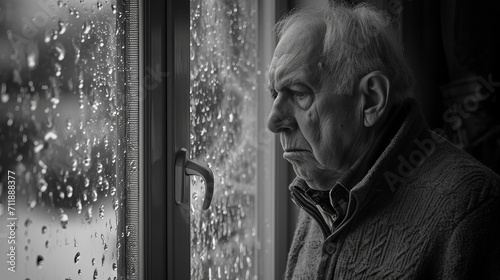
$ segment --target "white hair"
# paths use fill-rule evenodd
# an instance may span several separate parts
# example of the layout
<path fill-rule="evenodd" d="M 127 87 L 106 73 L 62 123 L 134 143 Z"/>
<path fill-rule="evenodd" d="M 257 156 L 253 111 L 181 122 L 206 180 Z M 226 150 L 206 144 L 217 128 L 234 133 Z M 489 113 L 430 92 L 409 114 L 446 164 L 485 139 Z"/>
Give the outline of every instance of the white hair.
<path fill-rule="evenodd" d="M 367 4 L 361 4 L 351 7 L 341 3 L 332 3 L 330 7 L 323 10 L 310 10 L 304 9 L 292 11 L 278 22 L 275 27 L 275 32 L 279 40 L 291 25 L 297 24 L 312 25 L 324 32 L 323 43 L 321 53 L 324 63 L 323 68 L 327 71 L 320 71 L 321 79 L 323 86 L 327 83 L 333 83 L 337 93 L 351 95 L 356 92 L 359 80 L 368 73 L 378 70 L 383 72 L 390 81 L 390 97 L 399 103 L 408 97 L 414 83 L 413 76 L 403 54 L 403 48 L 397 37 L 396 31 L 390 21 L 389 16 Z"/>

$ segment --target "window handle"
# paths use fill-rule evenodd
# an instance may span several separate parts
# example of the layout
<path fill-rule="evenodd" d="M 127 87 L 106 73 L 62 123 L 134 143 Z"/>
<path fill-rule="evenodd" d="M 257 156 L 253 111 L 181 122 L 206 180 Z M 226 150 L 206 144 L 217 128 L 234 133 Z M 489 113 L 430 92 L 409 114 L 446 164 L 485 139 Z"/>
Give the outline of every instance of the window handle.
<path fill-rule="evenodd" d="M 187 176 L 195 175 L 204 177 L 206 186 L 204 199 L 202 207 L 203 210 L 207 210 L 211 203 L 214 190 L 214 176 L 212 170 L 209 168 L 196 161 L 188 159 L 188 153 L 185 148 L 181 148 L 176 154 L 175 169 L 175 199 L 177 204 L 181 204 L 189 202 L 190 186 L 189 180 L 186 180 Z"/>

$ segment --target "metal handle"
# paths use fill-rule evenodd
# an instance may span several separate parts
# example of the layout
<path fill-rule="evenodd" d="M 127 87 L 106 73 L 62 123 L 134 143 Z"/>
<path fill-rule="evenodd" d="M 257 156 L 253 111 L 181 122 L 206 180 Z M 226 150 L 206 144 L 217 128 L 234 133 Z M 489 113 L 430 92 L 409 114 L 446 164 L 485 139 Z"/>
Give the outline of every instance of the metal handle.
<path fill-rule="evenodd" d="M 189 202 L 189 197 L 190 189 L 189 180 L 186 180 L 186 177 L 192 175 L 202 176 L 204 178 L 206 185 L 205 195 L 202 207 L 203 210 L 207 210 L 211 203 L 214 190 L 214 176 L 211 169 L 193 160 L 188 160 L 188 153 L 185 148 L 181 148 L 176 154 L 175 167 L 175 200 L 177 204 L 181 204 Z"/>

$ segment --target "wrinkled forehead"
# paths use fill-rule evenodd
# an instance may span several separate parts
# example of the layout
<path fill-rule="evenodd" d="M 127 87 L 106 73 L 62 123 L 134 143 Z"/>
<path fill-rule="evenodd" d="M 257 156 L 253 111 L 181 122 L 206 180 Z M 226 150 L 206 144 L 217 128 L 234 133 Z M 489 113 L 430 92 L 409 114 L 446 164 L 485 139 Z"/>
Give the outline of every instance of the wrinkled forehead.
<path fill-rule="evenodd" d="M 306 23 L 300 22 L 296 22 L 287 28 L 279 41 L 275 50 L 269 71 L 269 79 L 272 83 L 278 69 L 286 72 L 299 67 L 303 67 L 307 68 L 311 71 L 318 66 L 318 64 L 321 60 L 321 53 L 324 35 L 324 31 L 321 24 L 317 22 L 310 22 Z"/>

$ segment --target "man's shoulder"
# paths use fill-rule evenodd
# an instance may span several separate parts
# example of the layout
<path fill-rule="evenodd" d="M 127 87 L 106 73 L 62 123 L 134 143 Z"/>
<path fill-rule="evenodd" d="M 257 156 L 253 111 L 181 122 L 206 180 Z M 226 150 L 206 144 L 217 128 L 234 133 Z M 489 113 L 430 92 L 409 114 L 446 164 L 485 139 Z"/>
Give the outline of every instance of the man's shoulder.
<path fill-rule="evenodd" d="M 436 144 L 435 150 L 425 161 L 413 179 L 413 184 L 427 186 L 435 192 L 435 195 L 442 195 L 454 200 L 458 203 L 469 203 L 469 207 L 476 207 L 480 204 L 493 198 L 500 196 L 500 176 L 491 170 L 473 157 L 446 140 Z"/>

